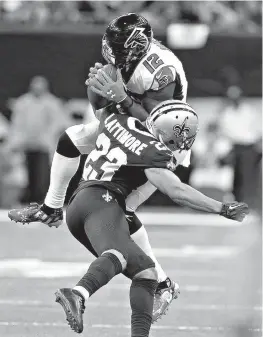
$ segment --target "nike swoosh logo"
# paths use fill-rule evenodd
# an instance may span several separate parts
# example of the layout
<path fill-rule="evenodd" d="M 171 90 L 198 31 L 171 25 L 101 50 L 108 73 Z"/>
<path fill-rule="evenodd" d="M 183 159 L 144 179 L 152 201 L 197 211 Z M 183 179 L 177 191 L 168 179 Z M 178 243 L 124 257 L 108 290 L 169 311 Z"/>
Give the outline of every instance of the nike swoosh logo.
<path fill-rule="evenodd" d="M 234 210 L 234 209 L 239 207 L 239 205 L 235 205 L 237 206 L 229 206 L 229 210 Z"/>

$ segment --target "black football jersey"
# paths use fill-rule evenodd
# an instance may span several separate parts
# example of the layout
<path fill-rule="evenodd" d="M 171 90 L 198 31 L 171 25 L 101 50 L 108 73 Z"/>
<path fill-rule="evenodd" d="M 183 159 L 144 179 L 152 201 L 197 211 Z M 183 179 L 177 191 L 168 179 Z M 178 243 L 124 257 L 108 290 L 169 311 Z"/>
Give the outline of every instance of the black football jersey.
<path fill-rule="evenodd" d="M 145 183 L 147 180 L 144 170 L 151 167 L 162 168 L 166 168 L 174 170 L 176 166 L 176 161 L 171 152 L 152 135 L 148 131 L 138 120 L 127 115 L 119 114 L 115 114 L 114 105 L 104 109 L 100 122 L 98 136 L 96 142 L 96 147 L 89 155 L 86 160 L 83 171 L 82 179 L 76 192 L 83 188 L 93 185 L 101 185 L 112 191 L 122 195 L 125 199 L 132 190 Z"/>

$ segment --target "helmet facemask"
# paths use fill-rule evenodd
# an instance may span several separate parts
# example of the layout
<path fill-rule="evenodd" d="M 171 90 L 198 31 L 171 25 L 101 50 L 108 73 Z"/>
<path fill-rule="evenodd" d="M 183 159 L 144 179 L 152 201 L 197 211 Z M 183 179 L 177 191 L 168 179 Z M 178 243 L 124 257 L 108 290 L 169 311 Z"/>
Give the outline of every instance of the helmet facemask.
<path fill-rule="evenodd" d="M 102 41 L 102 55 L 106 62 L 111 64 L 115 65 L 116 60 L 111 47 L 110 47 L 106 37 L 104 33 L 104 35 Z"/>
<path fill-rule="evenodd" d="M 176 151 L 182 152 L 180 151 L 186 151 L 190 150 L 195 140 L 196 136 L 196 135 L 189 137 L 188 138 L 187 133 L 183 133 L 185 134 L 179 137 L 178 136 L 176 140 L 172 139 L 165 141 L 162 137 L 160 133 L 159 137 L 160 141 L 170 150 L 173 152 Z"/>
<path fill-rule="evenodd" d="M 113 64 L 120 69 L 128 72 L 134 64 L 138 62 L 147 52 L 150 46 L 153 36 L 152 30 L 146 19 L 141 16 L 134 13 L 129 13 L 115 19 L 110 23 L 102 40 L 102 54 L 106 61 Z"/>
<path fill-rule="evenodd" d="M 138 46 L 138 45 L 132 48 L 128 47 L 129 48 L 120 47 L 120 45 L 116 44 L 112 44 L 112 48 L 107 40 L 107 39 L 104 34 L 104 36 L 102 40 L 102 54 L 107 63 L 110 63 L 114 65 L 120 69 L 120 70 L 124 69 L 124 70 L 128 71 L 130 67 L 134 62 L 138 62 L 147 52 L 149 48 L 150 44 L 149 42 L 146 46 Z"/>

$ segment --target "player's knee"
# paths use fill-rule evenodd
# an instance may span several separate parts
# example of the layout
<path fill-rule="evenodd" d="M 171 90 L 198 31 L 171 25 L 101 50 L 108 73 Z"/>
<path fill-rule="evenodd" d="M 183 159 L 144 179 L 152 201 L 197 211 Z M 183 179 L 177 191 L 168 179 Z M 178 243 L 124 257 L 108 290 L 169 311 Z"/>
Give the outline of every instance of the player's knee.
<path fill-rule="evenodd" d="M 158 275 L 157 270 L 153 267 L 146 269 L 142 271 L 141 271 L 135 275 L 133 279 L 147 279 L 158 280 Z"/>
<path fill-rule="evenodd" d="M 122 265 L 122 269 L 123 271 L 126 267 L 127 265 L 127 262 L 125 258 L 122 253 L 121 253 L 118 251 L 114 249 L 110 249 L 105 251 L 100 255 L 106 254 L 104 253 L 109 253 L 115 255 L 118 259 L 120 263 Z"/>

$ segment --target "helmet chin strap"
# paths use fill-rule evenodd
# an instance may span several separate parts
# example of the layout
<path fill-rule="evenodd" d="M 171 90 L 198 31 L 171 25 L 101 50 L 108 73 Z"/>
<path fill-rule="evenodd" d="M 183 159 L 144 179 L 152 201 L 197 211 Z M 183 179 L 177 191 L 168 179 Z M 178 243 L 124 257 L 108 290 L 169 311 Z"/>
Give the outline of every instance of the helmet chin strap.
<path fill-rule="evenodd" d="M 123 67 L 124 68 L 125 66 L 125 68 L 126 73 L 129 69 L 131 65 L 131 60 L 132 52 L 134 51 L 130 50 L 125 61 L 125 63 Z"/>
<path fill-rule="evenodd" d="M 161 135 L 158 136 L 160 142 L 165 146 L 166 146 L 166 148 L 174 154 L 174 152 L 179 151 L 179 153 L 180 153 L 186 149 L 182 148 L 179 148 L 173 151 L 166 145 Z"/>
<path fill-rule="evenodd" d="M 160 142 L 170 151 L 172 150 L 168 148 L 163 139 L 161 135 L 158 136 Z"/>

